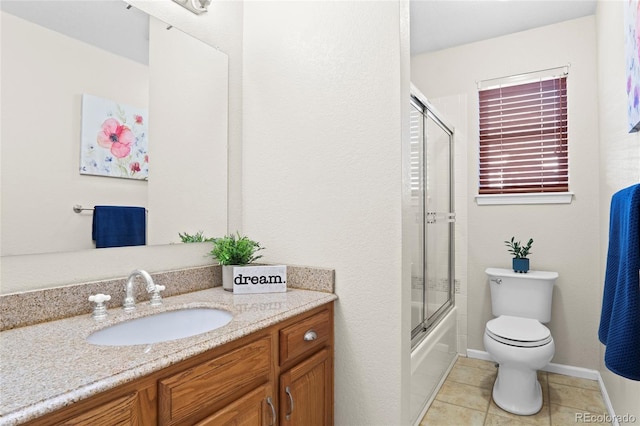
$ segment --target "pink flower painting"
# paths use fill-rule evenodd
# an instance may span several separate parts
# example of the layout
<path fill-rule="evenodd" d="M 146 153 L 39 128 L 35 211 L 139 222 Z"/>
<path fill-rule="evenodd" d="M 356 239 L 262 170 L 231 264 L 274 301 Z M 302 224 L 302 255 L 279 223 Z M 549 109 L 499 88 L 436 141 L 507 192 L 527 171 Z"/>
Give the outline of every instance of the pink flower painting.
<path fill-rule="evenodd" d="M 97 141 L 99 145 L 110 150 L 113 155 L 118 158 L 123 158 L 129 155 L 131 149 L 131 145 L 135 140 L 133 133 L 127 126 L 123 125 L 113 118 L 109 118 L 103 122 L 101 129 L 98 133 L 97 137 Z"/>
<path fill-rule="evenodd" d="M 82 99 L 82 132 L 80 173 L 85 174 L 135 179 L 148 179 L 148 169 L 147 111 L 143 109 L 124 105 L 114 101 L 85 94 Z"/>

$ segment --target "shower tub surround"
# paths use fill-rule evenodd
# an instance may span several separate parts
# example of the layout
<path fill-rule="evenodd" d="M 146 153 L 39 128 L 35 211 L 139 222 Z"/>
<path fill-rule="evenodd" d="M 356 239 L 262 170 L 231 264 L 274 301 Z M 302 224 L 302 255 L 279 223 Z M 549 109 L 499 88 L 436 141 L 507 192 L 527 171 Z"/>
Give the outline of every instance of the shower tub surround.
<path fill-rule="evenodd" d="M 113 288 L 124 289 L 125 278 L 25 293 L 1 296 L 1 312 L 4 330 L 0 334 L 0 425 L 14 425 L 33 419 L 189 358 L 335 300 L 333 270 L 292 266 L 287 268 L 289 289 L 286 293 L 235 295 L 222 289 L 220 281 L 221 274 L 218 266 L 151 274 L 155 282 L 167 286 L 167 294 L 160 308 L 139 301 L 134 316 L 120 309 L 111 309 L 106 320 L 98 322 L 91 318 L 87 295 L 98 290 L 107 293 Z M 226 310 L 233 314 L 233 320 L 226 326 L 197 336 L 149 345 L 110 347 L 91 345 L 85 339 L 89 334 L 106 326 L 131 318 L 166 310 L 208 307 Z M 47 301 L 52 305 L 46 310 L 52 317 L 39 316 L 36 324 L 30 325 L 26 315 L 20 311 L 24 308 L 34 313 L 42 310 Z M 122 295 L 113 291 L 112 307 L 121 304 Z M 81 304 L 83 312 L 78 313 L 73 304 Z M 178 283 L 183 294 L 175 295 Z"/>

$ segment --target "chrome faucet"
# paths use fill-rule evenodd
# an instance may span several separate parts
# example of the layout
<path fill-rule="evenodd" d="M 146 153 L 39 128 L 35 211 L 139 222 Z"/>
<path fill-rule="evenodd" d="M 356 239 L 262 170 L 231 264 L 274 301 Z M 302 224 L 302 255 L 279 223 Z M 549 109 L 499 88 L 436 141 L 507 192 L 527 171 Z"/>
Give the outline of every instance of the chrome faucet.
<path fill-rule="evenodd" d="M 133 291 L 135 279 L 138 276 L 142 277 L 146 283 L 146 289 L 148 293 L 153 293 L 149 303 L 152 305 L 158 305 L 162 304 L 162 299 L 159 292 L 164 290 L 165 286 L 155 284 L 149 273 L 143 270 L 134 270 L 129 276 L 125 287 L 126 293 L 123 305 L 123 309 L 126 311 L 130 311 L 135 310 L 135 300 Z"/>

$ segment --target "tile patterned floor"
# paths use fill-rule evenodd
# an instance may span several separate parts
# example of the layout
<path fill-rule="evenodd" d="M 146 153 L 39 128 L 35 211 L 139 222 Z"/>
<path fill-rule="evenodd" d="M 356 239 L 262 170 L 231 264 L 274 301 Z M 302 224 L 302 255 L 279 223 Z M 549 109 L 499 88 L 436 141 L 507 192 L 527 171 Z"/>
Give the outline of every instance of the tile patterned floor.
<path fill-rule="evenodd" d="M 537 414 L 529 416 L 516 416 L 501 409 L 492 401 L 491 393 L 497 370 L 494 363 L 471 358 L 459 357 L 419 426 L 448 425 L 470 426 L 475 425 L 542 425 L 555 426 L 576 425 L 582 423 L 593 425 L 607 425 L 611 423 L 598 423 L 597 419 L 603 421 L 607 411 L 597 381 L 582 379 L 553 373 L 539 372 L 539 379 L 543 392 L 543 407 Z"/>

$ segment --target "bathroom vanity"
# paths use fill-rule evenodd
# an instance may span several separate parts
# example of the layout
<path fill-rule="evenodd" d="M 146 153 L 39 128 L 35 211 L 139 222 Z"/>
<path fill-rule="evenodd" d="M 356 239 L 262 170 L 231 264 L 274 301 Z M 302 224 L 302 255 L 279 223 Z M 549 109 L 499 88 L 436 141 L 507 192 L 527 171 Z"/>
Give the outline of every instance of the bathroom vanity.
<path fill-rule="evenodd" d="M 333 425 L 333 302 L 337 297 L 331 293 L 294 289 L 281 294 L 234 295 L 217 287 L 167 298 L 160 309 L 167 310 L 195 307 L 213 307 L 231 312 L 234 318 L 226 326 L 197 336 L 155 344 L 113 347 L 91 345 L 85 339 L 92 332 L 132 316 L 121 309 L 110 309 L 107 320 L 98 322 L 86 315 L 3 331 L 0 336 L 1 375 L 0 424 L 59 425 L 110 425 L 121 424 L 144 425 Z M 158 308 L 141 303 L 134 316 L 143 316 Z"/>

